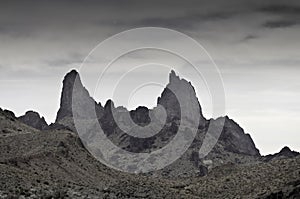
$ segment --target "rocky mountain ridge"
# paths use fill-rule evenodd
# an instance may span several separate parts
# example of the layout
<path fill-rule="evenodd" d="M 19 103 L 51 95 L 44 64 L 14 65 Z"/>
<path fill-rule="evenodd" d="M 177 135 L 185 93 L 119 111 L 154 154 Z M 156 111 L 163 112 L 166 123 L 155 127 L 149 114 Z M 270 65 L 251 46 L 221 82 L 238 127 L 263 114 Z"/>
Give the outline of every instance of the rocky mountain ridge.
<path fill-rule="evenodd" d="M 160 132 L 154 136 L 149 138 L 138 138 L 130 136 L 120 128 L 116 122 L 121 121 L 124 123 L 126 128 L 131 128 L 131 124 L 126 115 L 128 113 L 136 125 L 145 126 L 151 122 L 150 116 L 153 115 L 157 108 L 149 109 L 146 107 L 139 107 L 135 110 L 129 111 L 123 107 L 115 107 L 113 101 L 109 100 L 106 102 L 104 107 L 90 96 L 88 91 L 82 84 L 78 72 L 73 70 L 64 76 L 60 106 L 55 123 L 47 127 L 47 129 L 64 129 L 76 132 L 74 123 L 72 105 L 74 96 L 80 99 L 76 101 L 76 107 L 80 107 L 85 113 L 87 119 L 92 111 L 96 111 L 96 116 L 104 132 L 113 143 L 121 148 L 131 152 L 149 152 L 154 151 L 166 145 L 173 138 L 177 131 L 180 124 L 181 116 L 181 109 L 176 94 L 184 97 L 183 106 L 199 110 L 199 124 L 196 136 L 190 148 L 176 161 L 162 170 L 152 173 L 152 175 L 162 175 L 166 177 L 172 177 L 206 175 L 209 169 L 228 163 L 237 163 L 239 164 L 251 162 L 260 161 L 262 157 L 259 152 L 249 134 L 245 134 L 243 129 L 235 122 L 227 116 L 216 119 L 206 119 L 202 113 L 202 109 L 197 97 L 194 89 L 190 82 L 180 78 L 174 71 L 170 71 L 169 82 L 157 101 L 158 106 L 162 106 L 166 111 L 167 117 L 166 124 Z M 221 120 L 225 120 L 222 132 L 217 143 L 212 150 L 204 159 L 200 159 L 198 153 L 208 130 L 209 124 L 219 126 Z M 36 128 L 36 121 L 30 121 L 33 123 L 27 122 L 28 125 Z M 95 109 L 90 108 L 90 104 L 94 105 Z M 194 101 L 194 104 L 190 104 L 189 101 Z M 73 90 L 74 86 L 76 86 L 76 90 Z M 37 121 L 40 120 L 36 117 Z M 25 116 L 20 118 L 26 118 Z"/>
<path fill-rule="evenodd" d="M 292 158 L 296 157 L 300 155 L 300 153 L 295 151 L 293 151 L 288 147 L 286 146 L 282 148 L 278 153 L 272 154 L 267 155 L 261 158 L 265 161 L 269 161 L 279 159 Z"/>
<path fill-rule="evenodd" d="M 18 118 L 18 120 L 32 127 L 40 130 L 44 130 L 48 128 L 48 125 L 45 120 L 44 117 L 40 117 L 39 113 L 32 111 L 27 111 L 24 115 Z"/>
<path fill-rule="evenodd" d="M 265 156 L 261 156 L 252 139 L 239 125 L 227 116 L 214 119 L 206 119 L 202 114 L 200 105 L 191 84 L 185 80 L 178 77 L 174 71 L 170 73 L 169 82 L 158 100 L 158 107 L 151 109 L 144 107 L 139 107 L 135 110 L 129 111 L 123 107 L 115 107 L 113 101 L 109 100 L 105 103 L 104 107 L 91 98 L 88 92 L 82 85 L 79 75 L 76 71 L 72 71 L 64 77 L 60 108 L 55 123 L 47 125 L 39 114 L 32 111 L 27 112 L 24 116 L 17 118 L 13 112 L 0 109 L 0 198 L 295 198 L 300 197 L 300 155 L 286 147 L 276 154 Z M 116 171 L 102 164 L 91 155 L 78 135 L 74 123 L 74 117 L 86 117 L 89 121 L 91 111 L 97 110 L 95 116 L 108 138 L 117 146 L 131 152 L 150 152 L 167 145 L 177 132 L 182 118 L 182 112 L 178 110 L 178 104 L 172 91 L 174 87 L 181 91 L 187 101 L 195 101 L 192 106 L 199 111 L 199 124 L 196 128 L 197 133 L 192 144 L 182 156 L 171 164 L 160 170 L 139 175 Z M 166 122 L 159 133 L 149 138 L 137 138 L 129 135 L 116 124 L 121 120 L 126 128 L 135 125 L 143 127 L 148 125 L 151 121 L 160 122 L 157 118 L 157 114 L 161 114 L 159 105 L 166 109 Z M 207 133 L 209 125 L 223 128 L 217 143 L 209 154 L 203 158 L 199 158 L 199 150 Z M 80 109 L 79 115 L 74 115 L 72 110 L 73 96 L 80 99 L 77 105 Z M 95 109 L 89 109 L 90 104 L 95 105 Z M 129 121 L 127 115 L 132 118 L 133 124 Z M 131 133 L 142 133 L 133 129 Z M 74 85 L 78 86 L 74 93 L 73 89 Z M 84 114 L 80 115 L 82 109 Z"/>

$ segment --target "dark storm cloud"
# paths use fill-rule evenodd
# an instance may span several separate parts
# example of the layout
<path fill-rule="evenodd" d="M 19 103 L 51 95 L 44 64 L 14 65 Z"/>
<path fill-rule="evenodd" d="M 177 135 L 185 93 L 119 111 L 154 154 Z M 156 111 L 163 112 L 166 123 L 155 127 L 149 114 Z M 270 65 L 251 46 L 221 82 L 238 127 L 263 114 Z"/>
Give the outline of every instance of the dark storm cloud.
<path fill-rule="evenodd" d="M 55 1 L 36 1 L 30 0 L 25 3 L 14 1 L 4 4 L 0 8 L 0 18 L 4 19 L 7 24 L 3 24 L 3 20 L 0 19 L 0 33 L 12 36 L 34 36 L 45 29 L 48 32 L 67 29 L 68 27 L 77 26 L 84 24 L 84 28 L 88 29 L 94 26 L 108 29 L 121 30 L 144 26 L 157 26 L 187 31 L 193 31 L 203 24 L 208 24 L 208 28 L 220 25 L 225 20 L 231 21 L 235 20 L 246 15 L 254 15 L 258 12 L 263 13 L 262 20 L 266 17 L 265 21 L 258 21 L 264 28 L 292 27 L 298 23 L 300 10 L 298 1 L 280 1 L 282 0 L 266 1 L 255 0 L 253 1 L 240 0 L 216 1 L 170 1 L 172 0 L 160 1 L 127 0 L 119 1 L 96 1 L 92 0 L 88 1 L 79 0 L 73 1 L 69 0 Z M 270 20 L 268 16 L 272 16 L 277 14 L 281 19 Z M 240 20 L 240 23 L 247 24 L 248 21 L 244 21 Z M 258 24 L 257 28 L 261 27 Z"/>
<path fill-rule="evenodd" d="M 115 13 L 119 13 L 119 15 L 115 15 L 107 19 L 101 19 L 95 22 L 98 26 L 108 26 L 133 28 L 136 27 L 154 26 L 178 29 L 183 30 L 193 30 L 200 24 L 207 22 L 207 23 L 225 20 L 236 16 L 246 9 L 239 9 L 240 5 L 235 9 L 230 8 L 219 7 L 219 1 L 215 1 L 215 3 L 208 1 L 172 1 L 168 0 L 162 1 L 157 1 L 126 1 L 132 3 L 120 6 L 114 6 L 114 2 L 105 4 L 114 10 L 116 7 Z M 121 14 L 124 10 L 128 10 L 125 15 Z M 112 13 L 108 13 L 109 16 Z"/>
<path fill-rule="evenodd" d="M 275 5 L 271 5 L 265 6 L 259 9 L 260 11 L 274 14 L 279 15 L 295 15 L 300 16 L 300 6 L 295 5 L 281 4 L 276 4 L 276 2 L 275 1 Z M 287 3 L 288 3 L 288 1 L 284 2 Z"/>
<path fill-rule="evenodd" d="M 272 28 L 287 28 L 292 27 L 300 23 L 300 22 L 294 21 L 282 20 L 279 20 L 275 21 L 267 21 L 267 22 L 263 24 L 263 27 L 274 29 Z"/>
<path fill-rule="evenodd" d="M 267 6 L 263 6 L 263 7 L 259 9 L 259 11 L 268 14 L 272 16 L 277 19 L 267 21 L 263 24 L 262 25 L 263 27 L 272 29 L 279 28 L 288 28 L 293 27 L 300 24 L 300 8 L 299 3 L 295 5 L 292 4 L 290 5 L 287 0 L 286 4 L 280 4 L 276 3 L 273 5 L 271 4 Z"/>
<path fill-rule="evenodd" d="M 151 18 L 142 19 L 142 20 L 136 22 L 136 25 L 141 26 L 155 26 L 173 28 L 180 28 L 185 29 L 183 28 L 193 29 L 198 25 L 205 22 L 210 22 L 224 20 L 229 19 L 239 13 L 231 12 L 215 12 L 217 13 L 203 14 L 198 13 L 188 14 L 183 16 L 167 18 L 161 18 L 157 17 Z"/>

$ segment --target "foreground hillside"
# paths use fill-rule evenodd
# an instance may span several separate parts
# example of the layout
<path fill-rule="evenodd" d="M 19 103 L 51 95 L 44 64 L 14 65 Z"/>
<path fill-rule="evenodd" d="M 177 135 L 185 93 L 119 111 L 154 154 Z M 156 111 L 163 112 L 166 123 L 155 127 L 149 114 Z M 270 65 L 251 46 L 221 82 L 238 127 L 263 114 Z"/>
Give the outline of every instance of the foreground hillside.
<path fill-rule="evenodd" d="M 64 130 L 60 130 L 46 131 L 42 132 L 31 128 L 17 121 L 16 118 L 9 117 L 1 112 L 0 121 L 0 182 L 1 197 L 20 196 L 30 196 L 38 198 L 43 197 L 65 197 L 76 198 L 86 196 L 93 198 L 104 197 L 108 196 L 110 198 L 114 196 L 123 197 L 135 196 L 140 197 L 149 195 L 159 197 L 167 196 L 171 197 L 175 197 L 176 190 L 165 187 L 156 179 L 152 180 L 142 177 L 119 172 L 110 169 L 101 164 L 92 157 L 83 147 L 79 139 L 74 133 Z M 163 185 L 167 183 L 163 182 Z"/>
<path fill-rule="evenodd" d="M 211 169 L 207 175 L 203 177 L 177 178 L 149 177 L 141 175 L 122 173 L 108 168 L 97 161 L 86 151 L 76 134 L 67 130 L 53 130 L 39 131 L 18 121 L 11 112 L 0 110 L 0 198 L 7 198 L 130 198 L 300 198 L 300 157 L 288 158 L 275 158 L 269 161 L 257 161 L 245 164 L 227 164 Z"/>

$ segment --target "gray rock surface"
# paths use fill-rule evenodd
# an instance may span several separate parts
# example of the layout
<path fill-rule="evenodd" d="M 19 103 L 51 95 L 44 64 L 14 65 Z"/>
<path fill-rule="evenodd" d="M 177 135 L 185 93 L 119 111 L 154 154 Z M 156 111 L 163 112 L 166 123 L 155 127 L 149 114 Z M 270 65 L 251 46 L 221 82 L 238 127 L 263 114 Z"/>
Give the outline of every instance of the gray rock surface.
<path fill-rule="evenodd" d="M 43 130 L 48 128 L 48 125 L 45 120 L 44 117 L 40 117 L 39 113 L 32 111 L 27 111 L 25 114 L 25 115 L 19 117 L 18 120 L 22 122 L 27 125 L 40 130 Z"/>
<path fill-rule="evenodd" d="M 76 100 L 74 101 L 80 104 L 75 104 L 73 105 L 82 109 L 82 111 L 77 111 L 77 113 L 80 112 L 87 112 L 86 110 L 86 109 L 90 109 L 90 104 L 94 105 L 96 111 L 100 118 L 101 117 L 102 117 L 103 108 L 100 103 L 96 103 L 90 96 L 88 92 L 84 87 L 81 82 L 80 76 L 79 75 L 77 71 L 73 70 L 72 69 L 64 78 L 63 83 L 63 87 L 61 95 L 60 107 L 58 111 L 56 119 L 56 123 L 61 123 L 64 119 L 73 117 L 73 111 L 74 113 L 72 106 L 73 101 L 72 101 L 74 97 L 80 100 Z M 91 112 L 95 110 L 93 109 L 89 110 L 87 111 Z"/>
<path fill-rule="evenodd" d="M 167 113 L 168 119 L 168 121 L 176 120 L 181 118 L 181 108 L 185 108 L 189 109 L 184 111 L 192 113 L 193 111 L 190 110 L 195 110 L 199 109 L 200 122 L 199 123 L 203 125 L 205 121 L 205 119 L 202 113 L 202 110 L 195 92 L 195 90 L 191 83 L 184 79 L 182 79 L 178 76 L 176 75 L 175 71 L 172 70 L 169 75 L 169 82 L 159 98 L 158 97 L 157 104 L 162 105 L 165 109 Z M 182 98 L 182 104 L 178 101 L 178 97 Z M 198 103 L 194 103 L 196 104 L 190 103 L 194 101 Z M 191 115 L 190 117 L 196 117 L 192 115 Z"/>
<path fill-rule="evenodd" d="M 207 157 L 213 164 L 207 165 L 201 160 L 197 157 L 200 147 L 207 132 L 209 124 L 212 122 L 216 125 L 223 125 L 219 122 L 222 118 L 206 120 L 202 114 L 202 110 L 194 89 L 191 83 L 181 78 L 172 70 L 169 76 L 169 82 L 158 99 L 158 105 L 165 108 L 167 116 L 167 120 L 165 126 L 156 135 L 149 138 L 138 138 L 128 135 L 118 124 L 120 121 L 127 129 L 131 129 L 131 133 L 136 134 L 140 133 L 138 128 L 136 132 L 132 125 L 147 126 L 151 121 L 150 117 L 158 108 L 150 109 L 146 107 L 138 107 L 136 110 L 130 111 L 123 107 L 115 107 L 113 100 L 108 100 L 104 107 L 94 101 L 82 84 L 78 73 L 73 70 L 65 76 L 63 83 L 63 88 L 61 98 L 61 106 L 58 112 L 56 122 L 53 126 L 57 126 L 62 125 L 75 132 L 72 111 L 72 97 L 76 97 L 78 111 L 83 113 L 83 119 L 88 119 L 92 113 L 93 109 L 89 110 L 92 105 L 94 105 L 101 126 L 104 132 L 114 144 L 125 150 L 136 153 L 141 152 L 150 152 L 161 148 L 168 144 L 176 134 L 181 121 L 182 110 L 186 113 L 191 113 L 195 110 L 200 110 L 195 115 L 185 114 L 187 118 L 183 118 L 188 121 L 194 117 L 199 117 L 199 124 L 196 137 L 192 145 L 183 156 L 172 164 L 161 171 L 155 172 L 152 175 L 177 176 L 192 176 L 205 175 L 208 168 L 210 169 L 216 166 L 230 162 L 239 163 L 243 163 L 255 160 L 260 156 L 259 152 L 249 134 L 245 134 L 243 129 L 235 122 L 226 116 L 224 127 L 220 126 L 223 130 L 219 139 L 216 145 Z M 93 129 L 89 129 L 89 140 L 93 142 Z M 131 123 L 126 115 L 129 115 L 135 124 Z M 181 105 L 178 100 L 178 96 L 181 100 Z M 74 85 L 77 89 L 73 91 Z"/>
<path fill-rule="evenodd" d="M 230 152 L 248 155 L 259 156 L 260 156 L 259 150 L 256 148 L 254 143 L 249 134 L 244 133 L 244 130 L 234 121 L 227 116 L 225 118 L 225 123 L 220 138 L 220 142 L 222 142 L 224 149 Z"/>
<path fill-rule="evenodd" d="M 280 150 L 281 151 L 277 153 L 264 156 L 261 158 L 265 161 L 268 161 L 276 159 L 293 158 L 299 156 L 300 154 L 299 152 L 293 151 L 288 147 L 286 146 L 284 147 Z"/>

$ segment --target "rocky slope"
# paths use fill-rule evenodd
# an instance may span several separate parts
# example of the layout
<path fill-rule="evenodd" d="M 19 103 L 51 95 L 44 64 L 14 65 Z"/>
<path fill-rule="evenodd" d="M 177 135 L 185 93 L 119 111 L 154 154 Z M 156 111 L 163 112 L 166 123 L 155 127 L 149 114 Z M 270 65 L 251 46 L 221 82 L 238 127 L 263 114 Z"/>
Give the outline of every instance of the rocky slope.
<path fill-rule="evenodd" d="M 65 130 L 55 130 L 41 131 L 28 126 L 17 120 L 11 112 L 0 110 L 0 198 L 300 198 L 300 157 L 276 159 L 267 162 L 263 161 L 252 162 L 247 164 L 226 164 L 212 168 L 205 177 L 180 177 L 166 178 L 162 175 L 151 176 L 123 173 L 106 167 L 93 158 L 84 147 L 76 133 Z"/>
<path fill-rule="evenodd" d="M 61 130 L 54 130 L 43 132 L 25 125 L 13 117 L 8 117 L 2 110 L 0 113 L 0 198 L 30 197 L 33 198 L 62 198 L 66 197 L 73 198 L 85 198 L 87 195 L 90 198 L 122 198 L 130 196 L 137 197 L 150 194 L 154 197 L 175 197 L 176 191 L 169 188 L 165 190 L 159 181 L 153 180 L 140 176 L 130 175 L 113 170 L 101 164 L 96 160 L 86 151 L 77 135 L 71 131 Z M 118 190 L 117 187 L 123 187 Z"/>

